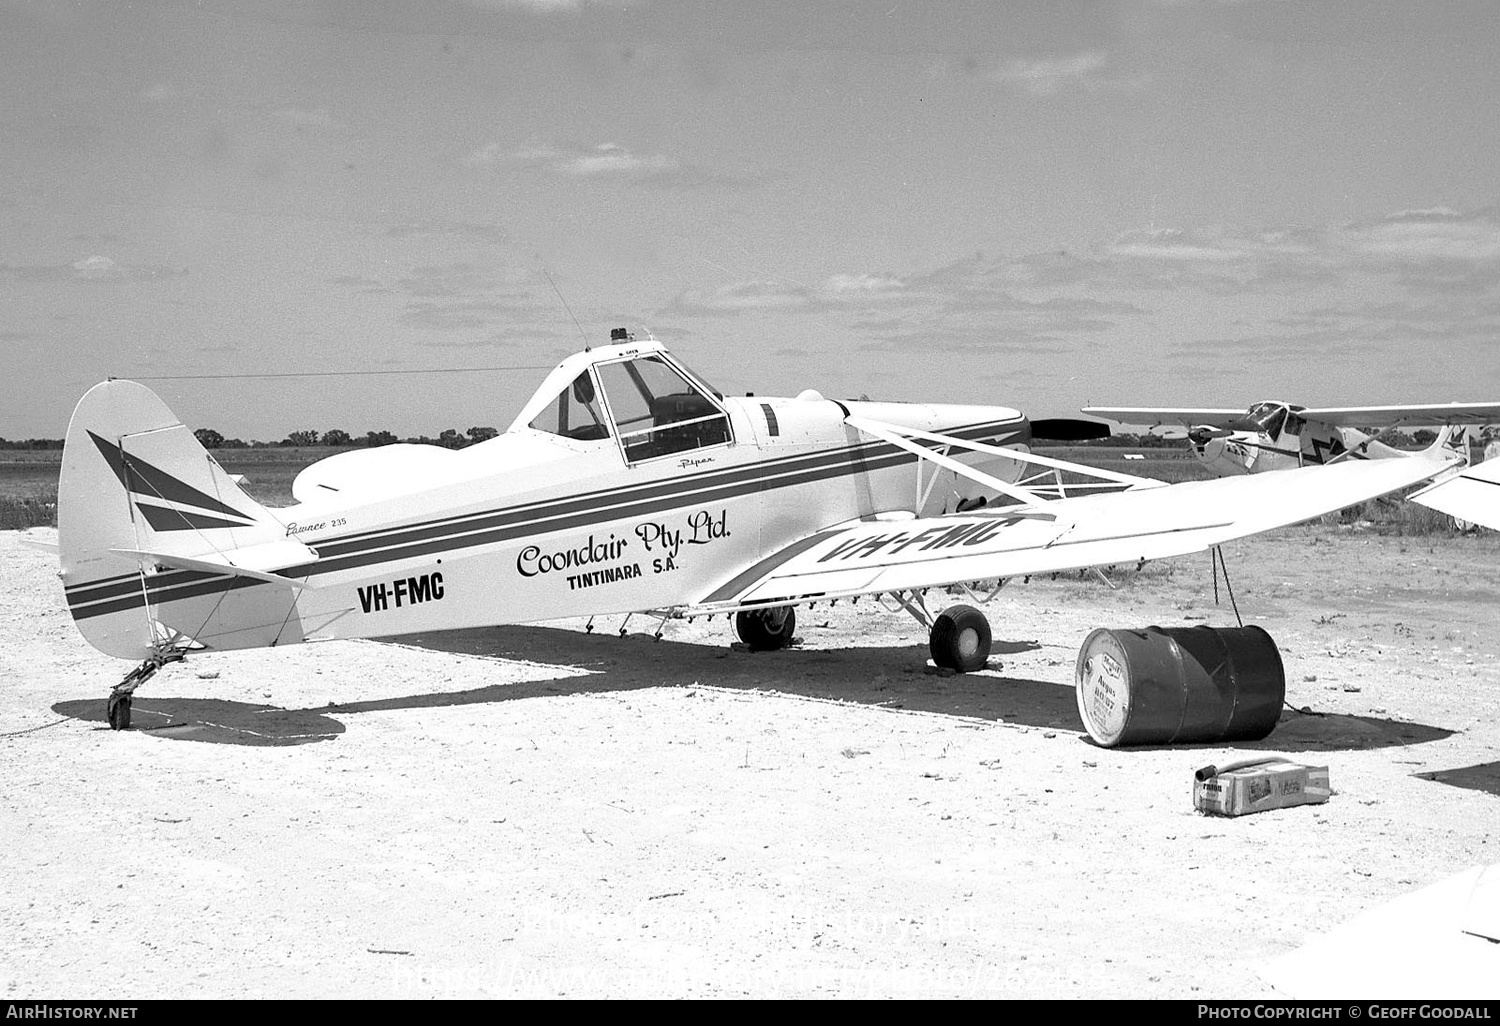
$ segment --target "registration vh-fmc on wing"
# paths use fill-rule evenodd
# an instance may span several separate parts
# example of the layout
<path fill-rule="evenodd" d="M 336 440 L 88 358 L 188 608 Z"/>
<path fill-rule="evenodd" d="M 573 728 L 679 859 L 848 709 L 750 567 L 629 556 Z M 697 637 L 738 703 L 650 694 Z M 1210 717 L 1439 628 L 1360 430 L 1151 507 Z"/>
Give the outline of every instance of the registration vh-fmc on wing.
<path fill-rule="evenodd" d="M 1426 480 L 1450 465 L 1443 458 L 1360 462 L 1174 485 L 1032 455 L 1028 443 L 1044 429 L 1007 407 L 832 400 L 810 390 L 794 398 L 721 397 L 658 343 L 615 330 L 610 342 L 573 355 L 553 369 L 504 434 L 462 450 L 403 444 L 339 453 L 309 466 L 294 481 L 292 506 L 273 509 L 254 501 L 147 387 L 122 379 L 98 384 L 78 404 L 68 429 L 59 488 L 59 547 L 66 602 L 84 638 L 107 654 L 141 663 L 112 690 L 106 707 L 111 727 L 128 727 L 132 693 L 159 668 L 202 649 L 227 650 L 614 613 L 655 612 L 664 618 L 732 613 L 740 638 L 753 648 L 777 648 L 791 639 L 798 604 L 874 593 L 905 608 L 927 629 L 935 663 L 964 672 L 986 664 L 990 625 L 970 604 L 930 612 L 923 597 L 927 588 L 1181 555 L 1319 515 Z M 1050 429 L 1067 436 L 1079 426 L 1055 422 Z"/>

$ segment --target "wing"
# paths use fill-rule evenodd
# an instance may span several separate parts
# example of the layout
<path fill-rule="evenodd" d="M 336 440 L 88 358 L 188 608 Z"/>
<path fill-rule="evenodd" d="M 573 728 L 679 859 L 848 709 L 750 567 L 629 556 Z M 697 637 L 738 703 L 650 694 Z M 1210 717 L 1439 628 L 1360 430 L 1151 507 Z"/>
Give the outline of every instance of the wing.
<path fill-rule="evenodd" d="M 1490 460 L 1467 468 L 1458 475 L 1428 487 L 1410 497 L 1414 501 L 1437 511 L 1500 531 L 1500 460 Z"/>
<path fill-rule="evenodd" d="M 1412 459 L 1353 462 L 1057 500 L 1045 504 L 1051 519 L 1020 516 L 1008 509 L 897 521 L 861 522 L 811 535 L 756 564 L 707 595 L 690 610 L 703 612 L 941 586 L 947 584 L 1163 558 L 1201 551 L 1230 540 L 1299 522 L 1415 484 L 1445 469 L 1446 464 Z"/>
<path fill-rule="evenodd" d="M 1244 420 L 1247 414 L 1247 409 L 1189 408 L 1113 408 L 1089 406 L 1082 408 L 1082 412 L 1115 421 L 1123 424 L 1156 427 L 1166 425 L 1190 427 L 1202 425 L 1225 426 Z"/>
<path fill-rule="evenodd" d="M 1312 408 L 1298 411 L 1298 415 L 1306 419 L 1320 421 L 1331 426 L 1346 427 L 1391 427 L 1401 425 L 1415 425 L 1484 424 L 1500 422 L 1500 403 L 1450 403 L 1407 406 L 1387 406 Z"/>

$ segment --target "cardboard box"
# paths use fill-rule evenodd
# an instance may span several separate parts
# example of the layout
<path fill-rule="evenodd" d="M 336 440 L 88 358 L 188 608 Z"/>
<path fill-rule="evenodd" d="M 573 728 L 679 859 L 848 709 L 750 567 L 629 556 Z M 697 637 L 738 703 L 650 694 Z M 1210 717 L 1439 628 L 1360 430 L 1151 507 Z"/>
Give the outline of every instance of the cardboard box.
<path fill-rule="evenodd" d="M 1328 766 L 1306 766 L 1285 760 L 1276 760 L 1248 766 L 1229 767 L 1215 772 L 1211 767 L 1199 771 L 1194 782 L 1194 807 L 1200 812 L 1231 817 L 1285 807 L 1326 802 L 1331 794 Z"/>

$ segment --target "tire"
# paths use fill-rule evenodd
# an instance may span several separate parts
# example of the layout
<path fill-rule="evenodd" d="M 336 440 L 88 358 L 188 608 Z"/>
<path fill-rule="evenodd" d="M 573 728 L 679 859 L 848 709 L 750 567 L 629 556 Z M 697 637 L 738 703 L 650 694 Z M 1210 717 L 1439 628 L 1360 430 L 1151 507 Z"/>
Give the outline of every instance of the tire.
<path fill-rule="evenodd" d="M 970 605 L 955 605 L 942 612 L 936 619 L 930 635 L 930 652 L 936 666 L 963 672 L 970 672 L 984 668 L 988 661 L 992 640 L 990 625 L 983 613 Z"/>
<path fill-rule="evenodd" d="M 107 702 L 107 719 L 112 730 L 124 730 L 129 729 L 131 721 L 131 711 L 132 697 L 128 694 L 111 695 Z"/>
<path fill-rule="evenodd" d="M 788 606 L 759 610 L 742 611 L 736 614 L 735 623 L 738 637 L 753 651 L 768 651 L 783 648 L 791 642 L 796 623 L 795 610 Z"/>

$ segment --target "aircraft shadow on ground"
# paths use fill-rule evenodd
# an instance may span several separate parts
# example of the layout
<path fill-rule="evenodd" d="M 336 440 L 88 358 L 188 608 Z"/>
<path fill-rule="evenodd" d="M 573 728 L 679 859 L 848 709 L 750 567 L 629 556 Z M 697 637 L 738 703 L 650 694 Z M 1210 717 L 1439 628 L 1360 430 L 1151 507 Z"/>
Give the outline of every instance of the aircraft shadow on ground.
<path fill-rule="evenodd" d="M 485 658 L 512 659 L 587 671 L 582 675 L 298 709 L 223 700 L 136 695 L 131 728 L 173 739 L 258 746 L 288 746 L 335 739 L 347 729 L 344 720 L 359 713 L 479 704 L 580 694 L 600 694 L 657 687 L 694 686 L 768 691 L 791 696 L 1083 732 L 1072 687 L 1054 682 L 1003 676 L 937 674 L 927 668 L 925 644 L 841 649 L 794 648 L 775 652 L 751 652 L 725 646 L 655 639 L 648 635 L 589 634 L 551 627 L 507 626 L 405 635 L 394 642 L 408 647 Z M 1412 744 L 1445 736 L 1449 732 L 1418 724 L 1351 716 L 1305 716 L 1289 713 L 1268 740 L 1247 746 L 1286 750 L 1326 750 Z M 105 703 L 102 697 L 56 703 L 54 712 L 105 725 Z M 991 661 L 1039 647 L 1035 642 L 995 642 Z"/>
<path fill-rule="evenodd" d="M 1419 778 L 1462 788 L 1484 791 L 1492 795 L 1500 796 L 1500 762 L 1490 762 L 1452 769 L 1429 771 L 1413 774 Z"/>

